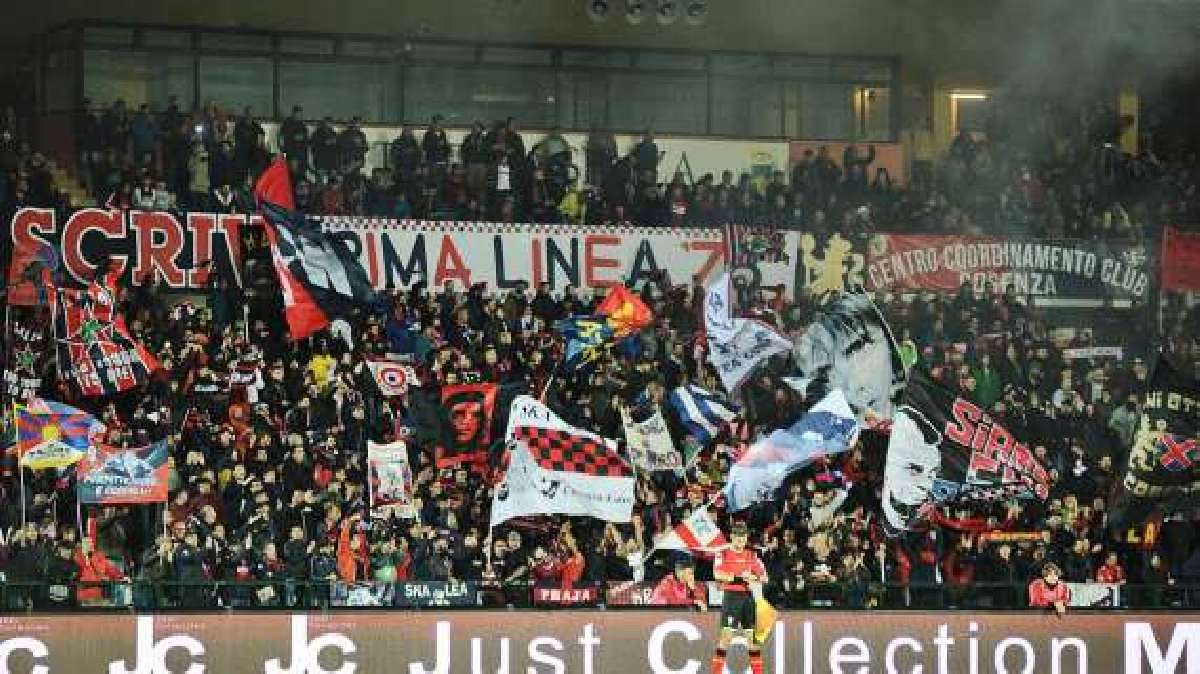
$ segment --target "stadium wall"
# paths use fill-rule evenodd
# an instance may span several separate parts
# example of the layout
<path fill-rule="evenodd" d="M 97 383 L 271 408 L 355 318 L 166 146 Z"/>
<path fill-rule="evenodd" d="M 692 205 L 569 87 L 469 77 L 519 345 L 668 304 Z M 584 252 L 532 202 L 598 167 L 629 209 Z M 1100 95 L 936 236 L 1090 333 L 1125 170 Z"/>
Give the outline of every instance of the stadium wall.
<path fill-rule="evenodd" d="M 346 611 L 319 614 L 251 613 L 132 615 L 81 614 L 9 617 L 0 620 L 0 670 L 16 674 L 186 672 L 393 674 L 527 672 L 694 674 L 705 670 L 714 644 L 716 616 L 672 611 L 556 611 L 552 615 L 529 611 L 432 611 L 410 612 Z M 1063 619 L 1039 612 L 981 613 L 871 612 L 818 612 L 782 614 L 765 649 L 769 671 L 811 674 L 815 672 L 955 672 L 1049 674 L 1169 674 L 1194 670 L 1200 658 L 1200 614 L 1070 614 Z"/>

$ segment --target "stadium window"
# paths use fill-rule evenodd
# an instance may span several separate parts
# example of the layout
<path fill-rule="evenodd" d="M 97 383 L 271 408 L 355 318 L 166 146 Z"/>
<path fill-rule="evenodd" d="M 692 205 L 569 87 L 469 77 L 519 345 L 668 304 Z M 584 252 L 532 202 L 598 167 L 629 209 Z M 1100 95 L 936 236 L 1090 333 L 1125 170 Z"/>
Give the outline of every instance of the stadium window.
<path fill-rule="evenodd" d="M 987 124 L 991 111 L 992 100 L 988 92 L 978 91 L 957 91 L 950 94 L 955 132 L 964 131 L 977 135 L 986 134 Z"/>
<path fill-rule="evenodd" d="M 477 49 L 473 46 L 469 45 L 434 43 L 406 43 L 405 48 L 410 58 L 417 61 L 451 62 L 460 63 L 469 63 L 476 61 Z"/>
<path fill-rule="evenodd" d="M 483 49 L 481 56 L 482 62 L 487 63 L 549 66 L 552 62 L 552 51 L 544 49 L 500 47 L 488 47 Z"/>
<path fill-rule="evenodd" d="M 883 142 L 891 139 L 891 90 L 887 87 L 874 87 L 868 86 L 857 88 L 855 95 L 855 103 L 858 121 L 857 138 L 862 140 Z"/>
<path fill-rule="evenodd" d="M 422 65 L 407 68 L 405 74 L 405 117 L 410 120 L 427 120 L 436 114 L 444 116 L 450 125 L 467 125 L 476 120 L 488 121 L 514 116 L 525 126 L 550 126 L 555 120 L 555 83 L 553 71 L 549 69 L 482 67 L 467 68 L 445 65 Z"/>
<path fill-rule="evenodd" d="M 705 68 L 705 55 L 696 53 L 656 52 L 638 52 L 636 62 L 638 69 L 659 70 L 700 70 Z"/>
<path fill-rule="evenodd" d="M 793 88 L 788 103 L 787 113 L 794 118 L 795 127 L 789 130 L 789 136 L 815 140 L 846 140 L 852 138 L 855 130 L 854 99 L 855 86 L 848 84 L 830 83 L 803 83 Z"/>
<path fill-rule="evenodd" d="M 179 49 L 191 49 L 191 34 L 185 31 L 177 30 L 165 30 L 150 29 L 142 31 L 141 45 L 152 48 Z"/>
<path fill-rule="evenodd" d="M 357 115 L 372 121 L 390 119 L 394 112 L 390 104 L 397 86 L 389 75 L 390 70 L 387 66 L 372 64 L 282 61 L 279 68 L 281 108 L 288 111 L 295 105 L 302 106 L 308 119 L 316 119 L 330 116 L 339 120 L 348 120 Z"/>
<path fill-rule="evenodd" d="M 202 101 L 215 100 L 220 107 L 240 112 L 247 105 L 253 106 L 256 115 L 268 116 L 273 114 L 273 69 L 271 60 L 266 58 L 201 56 L 200 61 L 200 96 Z"/>
<path fill-rule="evenodd" d="M 560 72 L 558 76 L 559 82 L 559 123 L 563 128 L 586 130 L 594 126 L 604 128 L 608 126 L 606 115 L 608 83 L 607 78 L 604 74 L 596 74 L 588 72 Z"/>
<path fill-rule="evenodd" d="M 781 119 L 781 88 L 778 82 L 768 80 L 762 81 L 749 81 L 727 77 L 714 77 L 712 81 L 712 117 L 711 130 L 713 134 L 734 136 L 777 137 L 782 136 Z"/>
<path fill-rule="evenodd" d="M 715 74 L 742 77 L 763 77 L 770 74 L 770 61 L 766 55 L 756 54 L 732 54 L 718 53 L 711 56 L 711 68 Z"/>
<path fill-rule="evenodd" d="M 281 53 L 290 54 L 323 55 L 332 55 L 334 52 L 334 41 L 331 39 L 317 39 L 293 37 L 284 37 L 280 39 L 279 49 Z"/>
<path fill-rule="evenodd" d="M 188 108 L 192 107 L 193 81 L 192 59 L 190 54 L 154 51 L 116 51 L 89 49 L 83 53 L 83 82 L 84 96 L 92 101 L 94 105 L 107 105 L 120 98 L 134 109 L 142 103 L 163 104 L 170 95 L 177 96 L 181 106 Z"/>
<path fill-rule="evenodd" d="M 632 52 L 608 50 L 564 50 L 561 56 L 562 66 L 567 67 L 592 68 L 628 68 L 632 66 L 633 60 Z"/>
<path fill-rule="evenodd" d="M 702 75 L 667 75 L 644 73 L 612 73 L 609 90 L 611 125 L 614 130 L 635 131 L 650 128 L 657 132 L 692 134 L 706 134 L 707 110 L 706 78 Z"/>
<path fill-rule="evenodd" d="M 46 110 L 50 112 L 73 110 L 77 107 L 78 103 L 75 99 L 77 95 L 77 84 L 80 74 L 76 65 L 75 53 L 67 50 L 49 52 L 45 60 L 44 83 Z"/>
<path fill-rule="evenodd" d="M 205 33 L 201 37 L 201 48 L 207 50 L 217 50 L 247 52 L 266 52 L 272 50 L 272 38 L 264 34 Z"/>
<path fill-rule="evenodd" d="M 83 29 L 83 39 L 85 44 L 90 45 L 115 46 L 132 47 L 134 40 L 134 32 L 133 28 L 107 26 L 88 26 Z"/>

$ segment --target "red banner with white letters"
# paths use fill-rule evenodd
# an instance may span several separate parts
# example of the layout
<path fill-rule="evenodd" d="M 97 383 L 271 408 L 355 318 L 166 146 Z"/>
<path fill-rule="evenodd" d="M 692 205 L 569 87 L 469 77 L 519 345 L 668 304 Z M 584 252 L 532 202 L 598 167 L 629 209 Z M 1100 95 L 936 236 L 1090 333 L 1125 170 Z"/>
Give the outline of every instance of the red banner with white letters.
<path fill-rule="evenodd" d="M 1200 233 L 1185 233 L 1175 229 L 1169 228 L 1165 230 L 1163 246 L 1162 289 L 1166 291 L 1177 291 L 1181 292 L 1200 291 Z"/>

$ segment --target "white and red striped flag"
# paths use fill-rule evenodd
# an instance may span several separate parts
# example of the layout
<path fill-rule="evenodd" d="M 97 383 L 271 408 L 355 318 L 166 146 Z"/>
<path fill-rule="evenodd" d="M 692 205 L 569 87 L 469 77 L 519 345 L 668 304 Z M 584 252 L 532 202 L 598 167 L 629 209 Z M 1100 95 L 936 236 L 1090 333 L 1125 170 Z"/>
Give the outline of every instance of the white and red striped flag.
<path fill-rule="evenodd" d="M 728 546 L 728 542 L 709 514 L 707 508 L 703 507 L 696 510 L 686 519 L 671 530 L 657 537 L 654 542 L 655 549 L 663 550 L 686 550 L 696 553 L 716 553 Z"/>

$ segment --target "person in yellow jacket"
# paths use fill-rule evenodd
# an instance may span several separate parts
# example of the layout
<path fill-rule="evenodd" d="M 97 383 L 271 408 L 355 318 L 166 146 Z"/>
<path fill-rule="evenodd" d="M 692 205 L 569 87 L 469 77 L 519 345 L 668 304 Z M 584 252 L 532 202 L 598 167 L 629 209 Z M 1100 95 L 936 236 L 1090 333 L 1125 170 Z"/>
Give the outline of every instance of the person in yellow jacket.
<path fill-rule="evenodd" d="M 581 192 L 578 188 L 577 180 L 572 180 L 559 203 L 557 208 L 560 214 L 569 222 L 573 224 L 579 224 L 583 222 L 585 211 L 585 201 Z"/>

